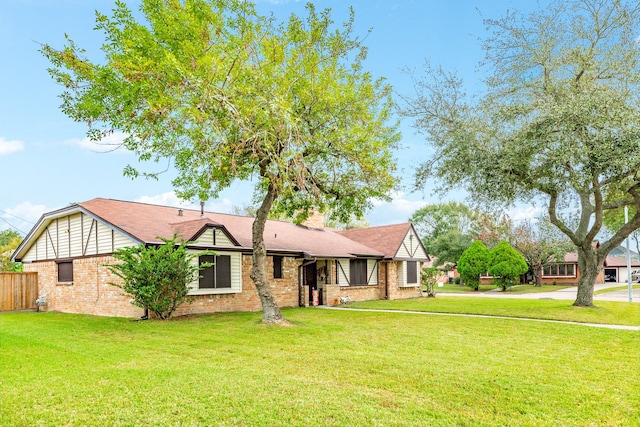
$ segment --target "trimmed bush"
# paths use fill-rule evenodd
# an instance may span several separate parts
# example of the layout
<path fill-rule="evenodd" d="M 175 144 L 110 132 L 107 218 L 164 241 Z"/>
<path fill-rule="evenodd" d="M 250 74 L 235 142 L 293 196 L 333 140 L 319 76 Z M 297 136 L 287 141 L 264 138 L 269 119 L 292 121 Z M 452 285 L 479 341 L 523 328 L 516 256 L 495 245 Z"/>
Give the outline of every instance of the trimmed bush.
<path fill-rule="evenodd" d="M 475 240 L 467 250 L 466 249 L 458 261 L 457 268 L 464 283 L 475 290 L 479 290 L 479 285 L 480 275 L 486 272 L 488 268 L 488 264 L 490 253 L 486 246 L 480 240 Z"/>
<path fill-rule="evenodd" d="M 525 274 L 528 270 L 528 266 L 523 256 L 509 245 L 507 241 L 501 241 L 490 253 L 488 273 L 494 277 L 494 283 L 501 287 L 503 291 L 509 286 L 519 283 L 519 279 L 520 275 Z"/>

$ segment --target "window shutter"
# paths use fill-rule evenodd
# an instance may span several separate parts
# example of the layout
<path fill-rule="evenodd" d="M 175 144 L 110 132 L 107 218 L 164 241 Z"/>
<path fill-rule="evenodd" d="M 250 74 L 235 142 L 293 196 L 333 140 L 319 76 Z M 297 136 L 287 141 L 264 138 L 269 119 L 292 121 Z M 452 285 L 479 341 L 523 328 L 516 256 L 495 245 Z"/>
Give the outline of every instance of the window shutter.
<path fill-rule="evenodd" d="M 214 266 L 209 266 L 200 271 L 199 288 L 204 289 L 210 288 L 214 288 Z M 199 257 L 199 264 L 208 263 L 214 263 L 214 255 L 203 255 Z"/>
<path fill-rule="evenodd" d="M 408 261 L 407 264 L 407 283 L 410 284 L 416 283 L 418 282 L 417 277 L 417 262 L 415 261 Z"/>

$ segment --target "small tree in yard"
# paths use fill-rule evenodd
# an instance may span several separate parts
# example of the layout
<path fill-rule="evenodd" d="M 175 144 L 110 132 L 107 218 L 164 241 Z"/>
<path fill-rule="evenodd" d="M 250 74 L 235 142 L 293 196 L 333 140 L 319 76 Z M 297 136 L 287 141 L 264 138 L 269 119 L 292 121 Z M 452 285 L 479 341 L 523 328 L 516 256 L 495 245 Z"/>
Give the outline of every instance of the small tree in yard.
<path fill-rule="evenodd" d="M 475 240 L 472 244 L 462 255 L 458 261 L 457 267 L 463 281 L 474 290 L 478 290 L 480 275 L 487 272 L 490 253 L 484 244 L 480 240 Z"/>
<path fill-rule="evenodd" d="M 133 298 L 133 305 L 152 311 L 159 319 L 168 319 L 181 303 L 192 302 L 188 294 L 189 290 L 187 284 L 193 281 L 198 271 L 207 266 L 203 264 L 199 265 L 191 261 L 198 256 L 189 253 L 186 247 L 186 242 L 177 243 L 175 235 L 172 239 L 162 239 L 164 244 L 157 246 L 147 246 L 143 245 L 119 249 L 112 255 L 122 263 L 106 265 L 110 271 L 122 279 L 122 283 L 109 283 L 122 289 Z"/>
<path fill-rule="evenodd" d="M 503 291 L 509 286 L 518 281 L 519 277 L 527 272 L 528 266 L 523 256 L 509 245 L 507 241 L 502 241 L 490 252 L 488 273 L 494 277 L 494 283 L 501 287 Z"/>
<path fill-rule="evenodd" d="M 424 288 L 426 289 L 428 297 L 436 297 L 435 287 L 439 273 L 436 267 L 432 267 L 430 268 L 426 268 L 422 269 L 421 274 L 421 281 Z"/>

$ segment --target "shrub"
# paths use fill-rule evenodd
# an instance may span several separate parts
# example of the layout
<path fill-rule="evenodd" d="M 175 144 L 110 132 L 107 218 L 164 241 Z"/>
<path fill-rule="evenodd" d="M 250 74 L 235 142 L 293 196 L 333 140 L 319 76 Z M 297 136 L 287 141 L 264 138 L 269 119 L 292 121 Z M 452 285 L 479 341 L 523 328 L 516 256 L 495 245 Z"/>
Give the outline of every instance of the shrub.
<path fill-rule="evenodd" d="M 437 278 L 439 274 L 438 269 L 431 267 L 433 268 L 426 268 L 422 269 L 421 274 L 421 280 L 422 284 L 426 290 L 428 297 L 436 297 L 435 287 L 437 282 Z"/>
<path fill-rule="evenodd" d="M 475 240 L 472 244 L 462 255 L 458 261 L 457 267 L 463 282 L 475 290 L 479 290 L 479 285 L 480 275 L 487 271 L 489 256 L 489 251 L 481 241 Z"/>
<path fill-rule="evenodd" d="M 523 256 L 509 245 L 506 241 L 502 241 L 490 252 L 488 273 L 494 277 L 494 282 L 504 290 L 508 287 L 518 282 L 520 276 L 528 271 L 528 266 Z"/>
<path fill-rule="evenodd" d="M 189 289 L 187 285 L 194 280 L 198 271 L 208 265 L 199 265 L 191 261 L 203 252 L 191 255 L 186 248 L 186 242 L 176 243 L 177 235 L 170 239 L 160 239 L 165 243 L 157 246 L 147 246 L 143 245 L 118 249 L 113 255 L 120 263 L 107 265 L 110 271 L 122 279 L 122 283 L 109 283 L 122 289 L 125 293 L 133 298 L 132 304 L 151 311 L 160 319 L 169 319 L 177 307 L 184 302 L 191 302 L 192 298 L 188 296 Z"/>

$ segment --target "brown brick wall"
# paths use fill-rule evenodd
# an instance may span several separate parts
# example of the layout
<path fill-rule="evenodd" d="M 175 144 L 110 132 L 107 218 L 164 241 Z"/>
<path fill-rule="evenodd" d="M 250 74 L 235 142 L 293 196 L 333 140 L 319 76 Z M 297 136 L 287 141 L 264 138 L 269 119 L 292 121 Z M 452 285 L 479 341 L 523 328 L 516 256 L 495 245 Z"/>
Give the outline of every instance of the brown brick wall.
<path fill-rule="evenodd" d="M 201 295 L 196 297 L 195 301 L 190 304 L 185 304 L 178 308 L 176 315 L 219 312 L 246 311 L 260 311 L 262 307 L 255 287 L 250 275 L 253 258 L 249 255 L 242 255 L 242 267 L 243 283 L 242 292 L 238 294 Z M 295 258 L 284 257 L 282 267 L 283 279 L 272 279 L 271 288 L 279 307 L 298 307 L 298 267 L 300 263 Z M 267 268 L 270 275 L 273 271 L 272 258 L 269 256 Z"/>
<path fill-rule="evenodd" d="M 108 270 L 105 264 L 114 263 L 115 259 L 109 256 L 100 256 L 96 257 L 80 258 L 73 260 L 73 270 L 74 280 L 72 284 L 59 284 L 57 280 L 57 266 L 54 261 L 36 262 L 29 264 L 24 264 L 24 271 L 38 271 L 39 296 L 47 295 L 47 306 L 40 309 L 45 310 L 106 316 L 129 317 L 138 317 L 143 314 L 143 310 L 129 303 L 130 298 L 123 295 L 121 289 L 109 284 L 121 280 Z"/>
<path fill-rule="evenodd" d="M 396 299 L 417 298 L 422 296 L 421 287 L 399 287 L 399 269 L 403 263 L 392 261 L 387 261 L 378 263 L 378 286 L 351 286 L 325 285 L 325 291 L 326 297 L 324 302 L 328 305 L 334 305 L 338 304 L 341 297 L 348 296 L 354 301 L 364 301 L 382 299 L 387 299 L 392 300 Z"/>
<path fill-rule="evenodd" d="M 122 290 L 108 283 L 121 280 L 104 266 L 118 261 L 109 256 L 92 257 L 73 259 L 74 284 L 58 284 L 57 279 L 57 264 L 53 261 L 24 264 L 24 271 L 38 271 L 39 296 L 47 295 L 47 306 L 41 309 L 45 310 L 106 316 L 129 317 L 141 317 L 144 310 L 131 304 L 129 297 L 122 295 Z M 243 255 L 242 260 L 243 288 L 240 294 L 199 295 L 192 304 L 184 304 L 177 309 L 175 315 L 236 311 L 261 311 L 261 304 L 254 285 L 249 275 L 252 263 L 251 256 Z M 299 261 L 293 258 L 285 257 L 283 261 L 283 279 L 272 279 L 272 291 L 280 307 L 298 307 L 298 269 Z M 272 258 L 268 258 L 268 271 L 272 273 Z"/>
<path fill-rule="evenodd" d="M 389 282 L 388 287 L 388 299 L 390 300 L 414 298 L 417 298 L 422 296 L 421 286 L 405 287 L 399 287 L 399 271 L 403 262 L 397 261 L 384 262 L 387 269 L 387 277 Z"/>

